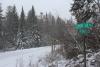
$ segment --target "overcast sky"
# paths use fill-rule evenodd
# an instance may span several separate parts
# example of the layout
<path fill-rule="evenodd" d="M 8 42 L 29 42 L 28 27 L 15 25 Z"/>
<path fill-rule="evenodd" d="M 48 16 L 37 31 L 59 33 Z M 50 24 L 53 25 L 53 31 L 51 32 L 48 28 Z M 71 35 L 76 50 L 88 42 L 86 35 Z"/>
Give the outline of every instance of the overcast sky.
<path fill-rule="evenodd" d="M 23 6 L 26 14 L 29 10 L 30 10 L 32 5 L 34 6 L 36 14 L 39 15 L 41 11 L 42 12 L 45 14 L 47 11 L 47 13 L 51 12 L 53 15 L 63 17 L 61 18 L 67 19 L 71 17 L 71 15 L 69 11 L 71 6 L 72 0 L 0 0 L 1 4 L 2 2 L 2 7 L 4 11 L 5 12 L 7 8 L 8 5 L 14 5 L 15 4 L 17 8 L 17 12 L 21 12 L 21 7 Z"/>

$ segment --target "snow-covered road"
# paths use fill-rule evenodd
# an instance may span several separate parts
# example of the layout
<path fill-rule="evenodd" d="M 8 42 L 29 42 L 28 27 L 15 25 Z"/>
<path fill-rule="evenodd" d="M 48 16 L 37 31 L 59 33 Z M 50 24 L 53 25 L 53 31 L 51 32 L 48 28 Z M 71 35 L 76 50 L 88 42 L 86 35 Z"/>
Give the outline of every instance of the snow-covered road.
<path fill-rule="evenodd" d="M 27 66 L 31 63 L 29 62 L 32 62 L 32 64 L 37 64 L 35 63 L 39 62 L 40 59 L 44 57 L 48 54 L 50 53 L 51 49 L 52 48 L 48 46 L 46 47 L 34 48 L 21 50 L 13 51 L 8 52 L 0 53 L 0 67 L 21 67 L 23 64 L 24 66 L 23 67 L 29 67 Z"/>

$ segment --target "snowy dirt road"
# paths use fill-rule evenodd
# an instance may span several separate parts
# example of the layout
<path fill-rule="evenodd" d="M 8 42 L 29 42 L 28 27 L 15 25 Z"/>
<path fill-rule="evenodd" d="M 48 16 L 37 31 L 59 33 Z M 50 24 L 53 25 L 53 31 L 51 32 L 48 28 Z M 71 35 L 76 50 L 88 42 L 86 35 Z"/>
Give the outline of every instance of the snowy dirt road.
<path fill-rule="evenodd" d="M 13 51 L 6 52 L 2 53 L 0 53 L 0 67 L 19 67 L 24 66 L 22 67 L 27 67 L 31 64 L 29 63 L 34 64 L 35 64 L 39 62 L 40 59 L 44 57 L 48 54 L 50 53 L 51 49 L 52 48 L 48 46 L 46 47 L 34 48 L 21 50 Z"/>

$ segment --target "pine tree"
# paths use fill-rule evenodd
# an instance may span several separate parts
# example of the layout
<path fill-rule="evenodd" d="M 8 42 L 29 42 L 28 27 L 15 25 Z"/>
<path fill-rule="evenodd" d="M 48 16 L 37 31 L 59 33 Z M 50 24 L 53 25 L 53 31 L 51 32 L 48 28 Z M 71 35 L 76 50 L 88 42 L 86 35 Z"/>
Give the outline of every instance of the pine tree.
<path fill-rule="evenodd" d="M 9 42 L 14 46 L 16 46 L 16 40 L 18 29 L 18 22 L 19 22 L 17 13 L 16 6 L 8 6 L 6 14 L 6 26 L 7 34 L 5 39 Z"/>
<path fill-rule="evenodd" d="M 50 25 L 49 20 L 47 12 L 45 16 L 44 28 L 44 32 L 47 34 L 49 34 L 49 23 Z"/>
<path fill-rule="evenodd" d="M 1 2 L 0 5 L 0 36 L 2 36 L 2 23 L 3 21 L 2 22 L 3 18 L 2 11 L 3 11 L 1 6 Z"/>
<path fill-rule="evenodd" d="M 95 11 L 98 9 L 96 9 L 97 3 L 96 5 L 95 0 L 74 0 L 74 4 L 73 2 L 71 9 L 73 15 L 74 15 L 78 22 L 85 22 L 91 18 L 91 16 L 94 16 L 95 15 Z"/>
<path fill-rule="evenodd" d="M 25 38 L 24 40 L 25 34 L 24 35 L 25 31 L 25 16 L 24 11 L 22 6 L 22 9 L 19 22 L 19 30 L 18 28 L 19 34 L 18 32 L 19 36 L 18 35 L 19 39 L 18 37 L 19 41 L 17 47 L 18 48 L 24 48 Z"/>
<path fill-rule="evenodd" d="M 100 44 L 100 43 L 99 39 L 100 41 L 99 35 L 100 37 L 100 32 L 99 31 L 100 27 L 98 27 L 99 23 L 100 22 L 96 22 L 98 21 L 97 17 L 98 19 L 98 11 L 100 14 L 99 9 L 100 11 L 99 4 L 98 0 L 74 0 L 73 4 L 71 8 L 71 11 L 73 15 L 74 15 L 76 19 L 78 24 L 79 24 L 83 22 L 87 22 L 91 23 L 95 25 L 95 27 L 92 27 L 91 30 L 89 29 L 90 32 L 91 31 L 89 35 L 86 36 L 86 42 L 87 46 L 86 44 L 87 48 L 94 49 L 92 48 L 96 49 L 100 48 L 100 46 L 97 44 Z M 80 44 L 84 41 L 83 40 L 82 36 L 77 35 L 77 39 Z M 90 20 L 94 21 L 92 22 L 88 20 Z"/>
<path fill-rule="evenodd" d="M 24 28 L 25 22 L 25 16 L 24 11 L 22 6 L 22 11 L 20 17 L 20 32 L 24 32 Z"/>
<path fill-rule="evenodd" d="M 64 34 L 64 25 L 61 18 L 59 16 L 56 21 L 56 30 L 57 34 L 56 34 L 58 38 L 62 38 L 62 37 Z"/>
<path fill-rule="evenodd" d="M 32 38 L 34 42 L 33 41 L 33 45 L 31 45 L 31 47 L 35 46 L 33 47 L 39 47 L 41 45 L 39 44 L 40 38 L 39 30 L 36 14 L 35 16 L 35 11 L 33 6 L 32 5 L 32 9 L 29 11 L 27 20 L 28 30 L 30 31 L 31 35 L 33 38 Z"/>
<path fill-rule="evenodd" d="M 35 13 L 33 5 L 32 8 L 29 12 L 28 14 L 27 21 L 28 30 L 32 30 L 34 26 L 36 23 L 36 18 Z"/>
<path fill-rule="evenodd" d="M 18 24 L 19 26 L 18 22 L 19 23 L 18 15 L 16 10 L 16 6 L 14 4 L 13 8 L 13 12 L 12 10 L 13 16 L 13 22 L 14 20 L 13 27 L 13 31 L 15 35 L 17 35 L 18 29 Z"/>
<path fill-rule="evenodd" d="M 16 35 L 18 31 L 18 17 L 16 9 L 16 6 L 8 6 L 8 8 L 6 16 L 7 20 L 6 21 L 7 25 L 9 28 L 10 32 L 13 32 L 11 33 Z"/>
<path fill-rule="evenodd" d="M 3 11 L 0 3 L 0 25 L 2 24 L 2 17 L 3 19 L 2 15 L 2 11 Z M 0 26 L 0 27 L 1 27 L 2 26 Z"/>
<path fill-rule="evenodd" d="M 3 12 L 2 7 L 0 2 L 0 49 L 3 49 L 5 47 L 3 34 L 3 24 L 2 26 L 3 19 L 2 10 Z"/>

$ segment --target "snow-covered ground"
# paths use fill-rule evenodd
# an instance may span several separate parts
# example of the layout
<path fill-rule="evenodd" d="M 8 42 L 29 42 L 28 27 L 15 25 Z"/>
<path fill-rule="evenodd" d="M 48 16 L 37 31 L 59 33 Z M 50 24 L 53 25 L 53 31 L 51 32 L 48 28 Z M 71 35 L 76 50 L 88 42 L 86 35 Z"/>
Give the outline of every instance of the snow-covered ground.
<path fill-rule="evenodd" d="M 56 52 L 54 56 L 52 55 L 51 54 L 51 48 L 50 46 L 46 46 L 46 47 L 35 48 L 20 50 L 15 51 L 11 51 L 0 53 L 0 67 L 51 67 L 53 65 L 56 67 L 74 67 L 78 65 L 78 67 L 84 67 L 83 64 L 84 64 L 83 61 L 83 55 L 79 55 L 78 58 L 69 59 L 67 60 L 57 53 Z M 100 52 L 96 52 L 98 53 L 91 53 L 87 54 L 87 67 L 100 67 Z M 53 61 L 51 60 L 53 57 Z"/>
<path fill-rule="evenodd" d="M 51 49 L 51 47 L 49 46 L 46 47 L 34 48 L 21 50 L 13 51 L 6 52 L 2 53 L 0 53 L 0 67 L 29 67 L 31 65 L 35 65 L 33 64 L 37 65 L 35 64 L 39 65 L 37 63 L 39 62 L 41 58 L 45 57 L 46 55 L 50 53 Z"/>

